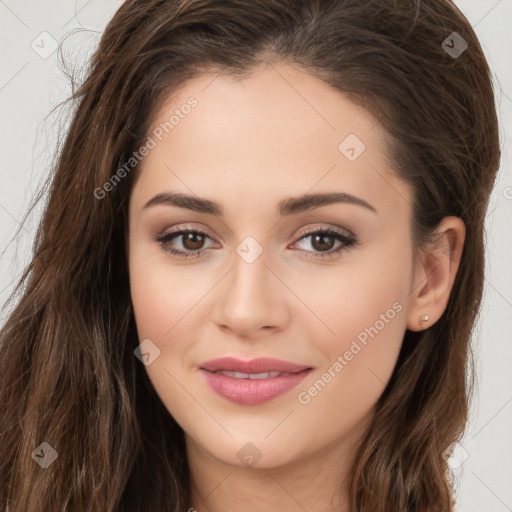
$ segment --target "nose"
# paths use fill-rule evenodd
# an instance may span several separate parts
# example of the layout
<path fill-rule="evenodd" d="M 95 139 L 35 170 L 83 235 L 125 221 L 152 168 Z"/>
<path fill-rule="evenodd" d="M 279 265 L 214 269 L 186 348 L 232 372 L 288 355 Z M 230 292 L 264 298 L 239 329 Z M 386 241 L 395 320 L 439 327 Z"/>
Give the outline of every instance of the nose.
<path fill-rule="evenodd" d="M 216 324 L 223 330 L 228 330 L 234 335 L 241 338 L 254 339 L 268 333 L 285 329 L 290 317 L 287 302 L 292 294 L 274 270 L 269 267 L 263 253 L 254 262 L 250 263 L 236 255 L 233 267 L 219 285 L 216 298 L 215 315 Z"/>

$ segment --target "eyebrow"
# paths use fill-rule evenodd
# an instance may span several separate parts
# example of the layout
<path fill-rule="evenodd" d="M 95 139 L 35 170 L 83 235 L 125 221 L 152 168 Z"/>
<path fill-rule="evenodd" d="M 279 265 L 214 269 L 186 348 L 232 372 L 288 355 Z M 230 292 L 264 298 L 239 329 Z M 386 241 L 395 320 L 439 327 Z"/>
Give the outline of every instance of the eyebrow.
<path fill-rule="evenodd" d="M 376 209 L 366 201 L 350 194 L 338 192 L 327 193 L 307 194 L 301 196 L 288 198 L 279 202 L 278 207 L 278 211 L 281 216 L 287 216 L 311 210 L 317 208 L 337 203 L 351 204 L 361 206 L 377 214 Z M 221 205 L 211 200 L 178 192 L 163 192 L 156 195 L 144 204 L 143 209 L 158 205 L 166 205 L 179 207 L 201 213 L 223 217 L 224 211 Z"/>

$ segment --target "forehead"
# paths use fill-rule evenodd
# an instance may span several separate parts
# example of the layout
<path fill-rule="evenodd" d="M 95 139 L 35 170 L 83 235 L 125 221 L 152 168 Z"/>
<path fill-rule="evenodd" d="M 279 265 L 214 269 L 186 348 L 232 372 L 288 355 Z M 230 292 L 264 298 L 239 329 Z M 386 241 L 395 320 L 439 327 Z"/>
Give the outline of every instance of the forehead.
<path fill-rule="evenodd" d="M 155 146 L 143 160 L 134 190 L 143 191 L 145 196 L 168 188 L 207 197 L 215 190 L 218 201 L 229 203 L 229 198 L 248 199 L 252 197 L 264 202 L 269 198 L 335 190 L 353 194 L 392 208 L 398 197 L 408 195 L 403 182 L 398 178 L 384 154 L 383 128 L 371 113 L 351 101 L 336 89 L 304 71 L 287 65 L 272 65 L 242 80 L 223 75 L 207 74 L 188 81 L 170 95 L 153 118 L 149 134 L 156 142 Z"/>

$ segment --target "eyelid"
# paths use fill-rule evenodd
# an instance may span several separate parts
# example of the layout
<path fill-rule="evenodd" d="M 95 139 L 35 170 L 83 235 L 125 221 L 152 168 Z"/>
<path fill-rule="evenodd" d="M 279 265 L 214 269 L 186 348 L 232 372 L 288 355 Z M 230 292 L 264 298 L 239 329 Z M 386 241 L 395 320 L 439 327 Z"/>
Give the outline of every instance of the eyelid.
<path fill-rule="evenodd" d="M 297 236 L 297 240 L 298 240 L 307 235 L 313 234 L 318 231 L 333 231 L 340 235 L 350 239 L 355 239 L 356 235 L 351 231 L 345 228 L 341 228 L 337 226 L 334 226 L 322 223 L 316 225 L 307 227 L 300 231 Z"/>
<path fill-rule="evenodd" d="M 167 228 L 161 231 L 156 234 L 155 238 L 159 238 L 170 235 L 175 234 L 179 235 L 180 234 L 191 231 L 194 232 L 199 232 L 207 236 L 214 241 L 217 238 L 221 240 L 223 239 L 217 236 L 213 236 L 208 229 L 201 227 L 194 226 L 187 223 L 187 224 L 183 225 L 179 224 L 171 227 L 172 228 Z"/>

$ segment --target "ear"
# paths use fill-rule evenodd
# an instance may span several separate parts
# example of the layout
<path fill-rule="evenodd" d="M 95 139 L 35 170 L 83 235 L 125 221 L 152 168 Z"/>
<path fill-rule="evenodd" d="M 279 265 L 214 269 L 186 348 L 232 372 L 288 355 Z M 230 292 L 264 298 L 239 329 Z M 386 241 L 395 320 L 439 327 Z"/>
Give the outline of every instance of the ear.
<path fill-rule="evenodd" d="M 408 311 L 407 328 L 412 331 L 420 331 L 429 327 L 439 320 L 446 308 L 460 262 L 465 236 L 465 226 L 463 221 L 457 217 L 450 216 L 443 219 L 436 230 L 438 242 L 421 252 L 416 268 Z M 423 315 L 428 315 L 428 320 L 422 320 Z"/>

